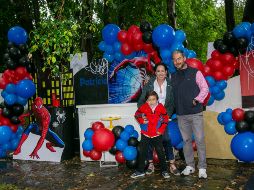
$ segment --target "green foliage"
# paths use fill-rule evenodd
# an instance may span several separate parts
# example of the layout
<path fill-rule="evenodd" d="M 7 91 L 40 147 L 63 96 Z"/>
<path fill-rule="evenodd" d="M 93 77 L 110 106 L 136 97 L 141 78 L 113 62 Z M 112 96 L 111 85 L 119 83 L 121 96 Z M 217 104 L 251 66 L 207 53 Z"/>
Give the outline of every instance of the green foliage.
<path fill-rule="evenodd" d="M 75 53 L 80 52 L 79 44 L 79 40 L 80 36 L 78 32 L 79 28 L 79 24 L 73 21 L 69 20 L 60 20 L 57 19 L 53 20 L 45 20 L 39 23 L 39 27 L 32 31 L 30 37 L 31 41 L 30 46 L 30 53 L 39 52 L 42 57 L 43 61 L 43 65 L 42 69 L 43 73 L 48 68 L 51 72 L 52 76 L 58 77 L 60 73 L 64 73 L 69 69 L 70 55 Z"/>

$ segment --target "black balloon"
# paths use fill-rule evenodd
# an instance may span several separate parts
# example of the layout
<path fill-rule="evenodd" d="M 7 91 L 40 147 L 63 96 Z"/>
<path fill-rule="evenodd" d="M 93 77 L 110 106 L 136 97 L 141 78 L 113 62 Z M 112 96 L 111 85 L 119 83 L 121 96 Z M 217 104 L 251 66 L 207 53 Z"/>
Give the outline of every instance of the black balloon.
<path fill-rule="evenodd" d="M 16 47 L 15 46 L 13 42 L 8 42 L 8 46 L 7 44 L 8 48 Z"/>
<path fill-rule="evenodd" d="M 124 129 L 123 127 L 118 125 L 119 126 L 115 126 L 112 130 L 113 133 L 116 138 L 119 138 L 122 131 L 123 133 Z"/>
<path fill-rule="evenodd" d="M 9 53 L 5 53 L 3 56 L 3 60 L 5 61 L 9 59 L 10 59 L 10 57 Z"/>
<path fill-rule="evenodd" d="M 133 137 L 130 137 L 128 141 L 128 145 L 130 146 L 134 146 L 134 147 L 138 146 L 139 142 L 137 139 L 138 138 Z"/>
<path fill-rule="evenodd" d="M 147 31 L 151 31 L 152 30 L 152 26 L 151 23 L 150 23 L 146 21 L 142 21 L 140 27 L 141 32 L 143 32 L 143 33 Z"/>
<path fill-rule="evenodd" d="M 109 151 L 110 154 L 115 155 L 117 151 L 117 150 L 116 146 L 113 146 Z"/>
<path fill-rule="evenodd" d="M 10 55 L 13 59 L 17 60 L 21 57 L 21 53 L 19 49 L 15 47 L 13 47 L 9 49 L 9 53 Z"/>
<path fill-rule="evenodd" d="M 247 48 L 248 44 L 248 40 L 247 39 L 242 37 L 243 38 L 238 38 L 236 42 L 237 48 L 240 49 Z"/>
<path fill-rule="evenodd" d="M 218 49 L 218 47 L 220 44 L 224 44 L 223 40 L 222 39 L 218 39 L 214 41 L 213 45 L 215 49 Z"/>
<path fill-rule="evenodd" d="M 17 116 L 12 116 L 10 120 L 11 122 L 11 123 L 15 124 L 19 124 L 20 122 L 20 121 Z"/>
<path fill-rule="evenodd" d="M 137 167 L 138 163 L 137 159 L 133 159 L 135 160 L 126 160 L 126 166 L 130 169 L 135 169 Z"/>
<path fill-rule="evenodd" d="M 28 57 L 26 56 L 24 56 L 20 58 L 19 61 L 19 65 L 21 66 L 25 66 L 31 63 L 30 62 L 30 61 Z"/>
<path fill-rule="evenodd" d="M 28 45 L 26 44 L 20 44 L 18 47 L 22 54 L 27 54 L 28 52 Z"/>
<path fill-rule="evenodd" d="M 228 50 L 228 49 L 227 45 L 223 44 L 219 44 L 217 48 L 218 51 L 223 54 L 227 52 Z"/>
<path fill-rule="evenodd" d="M 16 62 L 15 62 L 11 59 L 7 59 L 5 62 L 7 68 L 11 70 L 14 70 L 17 66 Z"/>
<path fill-rule="evenodd" d="M 245 111 L 244 116 L 244 120 L 249 124 L 254 123 L 254 111 Z"/>
<path fill-rule="evenodd" d="M 240 48 L 242 49 L 238 49 L 238 51 L 241 55 L 242 54 L 246 53 L 247 49 L 248 48 Z"/>
<path fill-rule="evenodd" d="M 238 49 L 233 46 L 229 47 L 230 54 L 231 52 L 236 58 L 239 54 L 239 51 L 237 50 Z"/>
<path fill-rule="evenodd" d="M 150 44 L 148 43 L 152 43 L 152 31 L 146 31 L 148 32 L 144 32 L 142 36 L 142 38 L 144 42 L 145 43 Z"/>
<path fill-rule="evenodd" d="M 223 40 L 224 44 L 225 44 L 229 46 L 233 46 L 235 43 L 236 39 L 232 32 L 226 32 L 223 37 Z"/>
<path fill-rule="evenodd" d="M 254 133 L 254 123 L 252 123 L 248 126 L 250 127 L 250 131 Z"/>
<path fill-rule="evenodd" d="M 32 63 L 30 63 L 25 66 L 27 71 L 30 73 L 34 73 L 35 71 L 35 69 Z"/>
<path fill-rule="evenodd" d="M 240 133 L 245 132 L 249 130 L 249 126 L 247 122 L 243 120 L 244 121 L 236 122 L 236 130 Z"/>
<path fill-rule="evenodd" d="M 13 114 L 13 115 L 20 116 L 24 111 L 24 106 L 20 104 L 14 104 L 12 108 Z"/>
<path fill-rule="evenodd" d="M 4 117 L 8 117 L 8 118 L 12 116 L 11 111 L 11 110 L 5 107 L 5 108 L 2 109 L 2 114 Z"/>

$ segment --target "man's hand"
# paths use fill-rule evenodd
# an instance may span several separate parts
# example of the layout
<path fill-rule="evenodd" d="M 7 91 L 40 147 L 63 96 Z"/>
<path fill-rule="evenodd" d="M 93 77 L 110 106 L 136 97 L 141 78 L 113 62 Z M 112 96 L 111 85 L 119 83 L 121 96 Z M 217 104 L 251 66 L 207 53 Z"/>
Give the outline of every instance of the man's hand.
<path fill-rule="evenodd" d="M 198 103 L 198 101 L 194 99 L 193 98 L 193 102 L 192 102 L 195 107 Z"/>

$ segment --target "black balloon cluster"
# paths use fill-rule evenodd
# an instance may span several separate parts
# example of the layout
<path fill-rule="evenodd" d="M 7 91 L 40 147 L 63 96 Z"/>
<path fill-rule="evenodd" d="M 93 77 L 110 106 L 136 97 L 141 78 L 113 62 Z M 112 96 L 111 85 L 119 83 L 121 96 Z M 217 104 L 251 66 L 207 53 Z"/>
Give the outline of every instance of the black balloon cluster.
<path fill-rule="evenodd" d="M 14 124 L 18 124 L 20 123 L 19 116 L 23 114 L 24 110 L 24 106 L 20 104 L 17 104 L 17 103 L 10 106 L 5 103 L 5 106 L 3 106 L 2 111 L 2 115 L 7 118 L 9 118 L 11 123 Z"/>
<path fill-rule="evenodd" d="M 244 116 L 244 120 L 237 122 L 236 123 L 236 130 L 240 133 L 248 131 L 250 131 L 254 133 L 254 111 L 245 111 Z"/>
<path fill-rule="evenodd" d="M 232 53 L 235 57 L 239 55 L 240 54 L 244 54 L 246 51 L 247 47 L 249 43 L 248 39 L 244 37 L 242 37 L 236 38 L 233 33 L 234 32 L 227 32 L 223 34 L 223 39 L 219 39 L 215 40 L 214 44 L 213 44 L 215 49 L 219 51 L 219 52 L 223 54 L 228 52 Z"/>
<path fill-rule="evenodd" d="M 143 34 L 142 35 L 142 39 L 144 43 L 149 44 L 153 42 L 152 38 L 152 34 L 153 30 L 152 31 L 152 26 L 149 22 L 145 21 L 142 21 L 140 25 L 140 29 Z"/>
<path fill-rule="evenodd" d="M 9 41 L 8 46 L 3 57 L 3 63 L 6 65 L 7 69 L 14 70 L 18 67 L 21 66 L 26 68 L 29 73 L 33 72 L 33 68 L 31 63 L 28 57 L 28 48 L 27 44 L 25 44 L 15 45 L 14 43 L 10 42 Z"/>

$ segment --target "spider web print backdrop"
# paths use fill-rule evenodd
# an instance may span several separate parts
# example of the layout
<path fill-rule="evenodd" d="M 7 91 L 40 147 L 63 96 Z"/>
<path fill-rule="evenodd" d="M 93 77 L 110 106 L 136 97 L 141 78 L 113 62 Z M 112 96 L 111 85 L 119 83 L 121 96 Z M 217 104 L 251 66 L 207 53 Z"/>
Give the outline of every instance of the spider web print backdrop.
<path fill-rule="evenodd" d="M 111 79 L 109 79 L 108 84 L 109 97 L 108 102 L 113 104 L 118 103 L 122 103 L 137 102 L 138 99 L 141 94 L 142 85 L 146 79 L 147 77 L 146 71 L 145 68 L 138 68 L 130 63 L 125 68 L 118 70 L 115 76 Z M 109 67 L 108 76 L 110 76 L 117 65 L 121 63 L 118 62 L 113 62 Z M 141 52 L 140 52 L 135 56 L 137 57 L 146 56 Z"/>
<path fill-rule="evenodd" d="M 240 78 L 241 84 L 242 102 L 242 106 L 243 108 L 247 108 L 254 107 L 254 36 L 252 36 L 251 39 L 251 41 L 248 46 L 246 53 L 243 55 L 239 56 L 240 68 Z"/>

